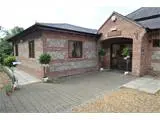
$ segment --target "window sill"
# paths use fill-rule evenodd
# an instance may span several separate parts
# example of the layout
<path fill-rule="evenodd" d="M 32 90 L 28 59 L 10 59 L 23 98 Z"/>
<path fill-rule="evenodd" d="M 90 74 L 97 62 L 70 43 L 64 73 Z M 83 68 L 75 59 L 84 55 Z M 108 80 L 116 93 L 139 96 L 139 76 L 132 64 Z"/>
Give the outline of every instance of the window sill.
<path fill-rule="evenodd" d="M 69 58 L 66 60 L 70 61 L 83 60 L 84 60 L 83 56 L 82 58 Z"/>
<path fill-rule="evenodd" d="M 36 58 L 29 58 L 29 60 L 36 60 Z"/>
<path fill-rule="evenodd" d="M 153 52 L 155 49 L 155 51 L 160 50 L 160 47 L 152 47 Z"/>

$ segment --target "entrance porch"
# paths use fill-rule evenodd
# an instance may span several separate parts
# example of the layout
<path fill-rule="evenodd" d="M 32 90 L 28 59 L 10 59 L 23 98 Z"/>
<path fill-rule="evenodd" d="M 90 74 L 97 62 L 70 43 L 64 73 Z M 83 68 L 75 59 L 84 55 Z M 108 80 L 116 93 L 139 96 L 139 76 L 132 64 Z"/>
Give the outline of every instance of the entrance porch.
<path fill-rule="evenodd" d="M 101 42 L 101 45 L 103 49 L 104 49 L 106 53 L 105 58 L 106 58 L 104 62 L 105 63 L 103 67 L 106 68 L 119 70 L 126 71 L 132 71 L 132 48 L 133 40 L 129 38 L 111 38 L 106 40 L 105 40 Z M 127 62 L 124 58 L 123 52 L 127 47 L 129 54 L 130 58 L 128 60 L 128 64 Z"/>

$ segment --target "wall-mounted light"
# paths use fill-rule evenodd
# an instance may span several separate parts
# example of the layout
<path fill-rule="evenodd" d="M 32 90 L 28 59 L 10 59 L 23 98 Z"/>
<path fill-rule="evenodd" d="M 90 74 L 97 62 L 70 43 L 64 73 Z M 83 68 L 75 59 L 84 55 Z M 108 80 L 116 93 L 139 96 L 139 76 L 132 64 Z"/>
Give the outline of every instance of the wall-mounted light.
<path fill-rule="evenodd" d="M 111 17 L 111 19 L 114 23 L 117 19 L 115 15 Z"/>
<path fill-rule="evenodd" d="M 20 43 L 24 42 L 22 41 L 24 40 L 20 40 Z"/>

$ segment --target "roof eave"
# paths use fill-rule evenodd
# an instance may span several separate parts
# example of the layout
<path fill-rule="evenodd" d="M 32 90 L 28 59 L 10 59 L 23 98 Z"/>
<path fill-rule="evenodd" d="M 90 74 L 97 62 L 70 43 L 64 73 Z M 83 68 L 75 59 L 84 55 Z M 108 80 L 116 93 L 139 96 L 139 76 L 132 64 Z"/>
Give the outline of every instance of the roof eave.
<path fill-rule="evenodd" d="M 38 26 L 38 28 L 43 29 L 48 28 L 48 30 L 59 31 L 70 32 L 74 32 L 82 34 L 88 34 L 93 35 L 97 35 L 97 33 L 94 33 L 84 32 L 73 30 L 66 29 L 54 27 L 47 26 L 39 24 L 37 24 Z"/>
<path fill-rule="evenodd" d="M 100 31 L 105 24 L 105 23 L 109 22 L 108 21 L 113 15 L 114 14 L 125 19 L 126 20 L 138 26 L 139 27 L 143 28 L 144 30 L 145 28 L 145 27 L 133 20 L 127 17 L 122 15 L 119 13 L 114 11 L 109 17 L 98 30 L 98 33 Z"/>
<path fill-rule="evenodd" d="M 72 32 L 80 34 L 86 34 L 84 35 L 88 34 L 86 35 L 96 36 L 99 34 L 95 33 L 91 33 L 76 31 L 72 30 L 64 29 L 54 27 L 44 26 L 46 25 L 41 25 L 36 23 L 36 24 L 33 25 L 20 33 L 15 35 L 16 36 L 12 36 L 12 37 L 7 39 L 8 42 L 9 40 L 9 42 L 17 38 L 18 37 L 22 36 L 26 34 L 26 32 L 28 32 L 32 30 L 40 29 L 44 30 L 48 29 L 47 30 L 57 31 L 70 32 L 74 33 Z"/>
<path fill-rule="evenodd" d="M 37 25 L 35 24 L 33 25 L 19 33 L 7 39 L 8 42 L 9 40 L 9 42 L 17 38 L 18 37 L 22 36 L 30 32 L 31 31 L 36 30 Z"/>
<path fill-rule="evenodd" d="M 160 30 L 160 28 L 146 28 L 146 30 L 151 31 L 153 31 Z"/>

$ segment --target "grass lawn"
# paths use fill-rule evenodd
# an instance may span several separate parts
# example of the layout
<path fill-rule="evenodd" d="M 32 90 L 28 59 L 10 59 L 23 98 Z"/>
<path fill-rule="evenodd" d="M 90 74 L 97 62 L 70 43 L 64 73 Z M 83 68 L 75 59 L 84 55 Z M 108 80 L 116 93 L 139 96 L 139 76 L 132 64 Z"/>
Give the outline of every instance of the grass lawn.
<path fill-rule="evenodd" d="M 97 99 L 93 102 L 89 102 L 83 105 L 77 107 L 72 110 L 74 112 L 160 112 L 160 92 L 157 93 L 153 95 L 152 94 L 148 94 L 144 92 L 141 92 L 136 90 L 124 88 L 119 89 L 119 90 L 112 93 L 108 95 L 104 95 L 104 96 L 98 99 Z"/>

